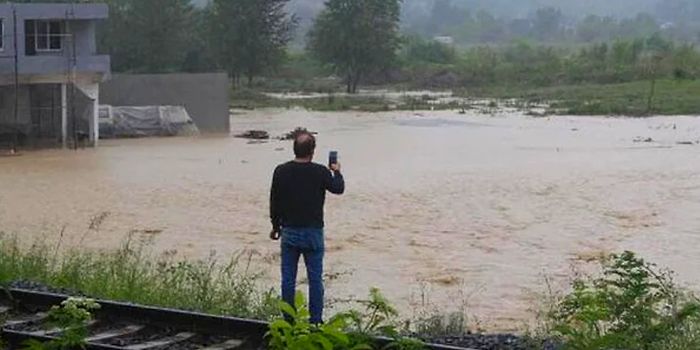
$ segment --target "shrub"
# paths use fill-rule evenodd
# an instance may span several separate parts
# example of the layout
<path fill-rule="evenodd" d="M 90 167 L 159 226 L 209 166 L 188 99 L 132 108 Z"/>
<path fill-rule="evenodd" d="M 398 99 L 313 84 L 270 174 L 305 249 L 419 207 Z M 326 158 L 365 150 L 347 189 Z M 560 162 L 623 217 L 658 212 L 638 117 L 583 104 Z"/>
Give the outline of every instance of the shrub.
<path fill-rule="evenodd" d="M 321 325 L 313 325 L 309 322 L 310 314 L 304 297 L 302 293 L 298 293 L 296 297 L 294 307 L 284 302 L 280 301 L 280 310 L 288 316 L 291 320 L 286 320 L 282 318 L 276 320 L 271 323 L 267 335 L 269 339 L 269 348 L 272 350 L 316 350 L 349 349 L 357 350 L 364 349 L 372 349 L 368 344 L 358 344 L 350 348 L 350 341 L 348 336 L 343 331 L 346 327 L 347 317 L 342 315 L 335 317 L 325 324 Z"/>
<path fill-rule="evenodd" d="M 697 330 L 700 307 L 697 302 L 691 300 L 675 286 L 670 272 L 659 272 L 654 265 L 647 263 L 630 251 L 619 255 L 614 255 L 602 263 L 603 273 L 601 277 L 576 280 L 573 284 L 573 291 L 559 303 L 551 314 L 554 324 L 555 335 L 562 337 L 567 349 L 584 350 L 617 349 L 661 349 L 665 346 L 683 341 L 679 336 L 683 331 Z"/>
<path fill-rule="evenodd" d="M 391 338 L 390 342 L 381 349 L 391 350 L 419 350 L 425 348 L 424 344 L 417 340 L 401 336 L 395 325 L 395 318 L 398 314 L 378 289 L 374 288 L 370 290 L 370 298 L 360 303 L 366 307 L 364 311 L 353 310 L 336 315 L 328 323 L 318 326 L 309 324 L 309 312 L 303 294 L 297 293 L 294 307 L 283 302 L 279 301 L 280 314 L 285 314 L 289 319 L 280 318 L 272 322 L 268 333 L 269 345 L 272 350 L 294 349 L 315 350 L 350 350 L 375 349 L 376 345 L 373 336 L 382 336 Z"/>

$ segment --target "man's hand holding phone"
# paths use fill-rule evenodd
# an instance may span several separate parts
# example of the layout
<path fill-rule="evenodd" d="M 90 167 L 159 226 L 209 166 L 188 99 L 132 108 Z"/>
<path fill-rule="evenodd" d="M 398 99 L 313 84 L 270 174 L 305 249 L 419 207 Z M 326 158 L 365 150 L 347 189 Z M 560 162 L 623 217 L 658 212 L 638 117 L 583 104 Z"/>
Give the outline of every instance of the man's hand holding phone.
<path fill-rule="evenodd" d="M 329 154 L 329 169 L 334 172 L 340 172 L 341 167 L 339 162 L 338 159 L 338 152 L 336 151 L 331 151 Z"/>

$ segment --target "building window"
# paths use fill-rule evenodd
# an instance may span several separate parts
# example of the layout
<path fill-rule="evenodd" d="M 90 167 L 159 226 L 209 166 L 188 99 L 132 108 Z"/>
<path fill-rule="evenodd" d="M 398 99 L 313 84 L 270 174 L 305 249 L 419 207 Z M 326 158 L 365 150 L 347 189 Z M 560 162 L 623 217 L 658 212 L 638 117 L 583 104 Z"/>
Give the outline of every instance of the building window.
<path fill-rule="evenodd" d="M 63 48 L 63 37 L 65 36 L 64 25 L 62 21 L 48 21 L 39 20 L 35 21 L 28 21 L 26 31 L 27 29 L 28 34 L 33 36 L 34 47 L 37 52 L 44 52 L 61 51 Z"/>

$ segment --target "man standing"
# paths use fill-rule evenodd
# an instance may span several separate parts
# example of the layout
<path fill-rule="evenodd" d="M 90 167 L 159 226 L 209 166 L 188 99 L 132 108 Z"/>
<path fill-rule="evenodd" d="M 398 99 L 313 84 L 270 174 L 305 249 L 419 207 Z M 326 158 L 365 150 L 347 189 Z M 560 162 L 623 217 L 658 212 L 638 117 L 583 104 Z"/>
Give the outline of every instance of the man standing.
<path fill-rule="evenodd" d="M 295 160 L 279 165 L 274 171 L 270 199 L 270 214 L 272 223 L 271 240 L 281 240 L 281 255 L 282 295 L 283 300 L 293 306 L 296 292 L 296 282 L 299 258 L 303 255 L 309 283 L 309 306 L 312 323 L 319 324 L 323 322 L 324 291 L 323 282 L 324 234 L 324 206 L 326 191 L 340 195 L 345 189 L 343 176 L 340 172 L 340 164 L 330 164 L 328 168 L 312 162 L 316 145 L 315 137 L 307 132 L 297 135 L 294 142 Z"/>

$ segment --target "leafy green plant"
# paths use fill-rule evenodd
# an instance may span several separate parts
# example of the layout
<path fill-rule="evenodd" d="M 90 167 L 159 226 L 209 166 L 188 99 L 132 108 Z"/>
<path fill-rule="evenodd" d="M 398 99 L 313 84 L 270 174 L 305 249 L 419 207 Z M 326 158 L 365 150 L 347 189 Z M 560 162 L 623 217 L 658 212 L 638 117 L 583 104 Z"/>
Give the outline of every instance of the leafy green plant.
<path fill-rule="evenodd" d="M 60 329 L 62 330 L 60 337 L 50 342 L 44 343 L 34 340 L 27 341 L 27 350 L 58 350 L 84 348 L 86 344 L 86 339 L 88 335 L 88 324 L 93 318 L 91 312 L 100 308 L 100 305 L 91 299 L 79 298 L 70 298 L 62 302 L 60 306 L 54 306 L 49 312 L 49 319 L 48 326 Z"/>
<path fill-rule="evenodd" d="M 577 279 L 573 284 L 573 292 L 563 298 L 551 314 L 554 324 L 554 333 L 562 337 L 568 349 L 579 350 L 624 349 L 658 349 L 670 342 L 683 330 L 691 326 L 700 316 L 700 305 L 683 294 L 674 284 L 671 273 L 666 271 L 658 272 L 655 265 L 648 263 L 630 251 L 619 255 L 614 255 L 602 262 L 603 272 L 601 278 Z"/>
<path fill-rule="evenodd" d="M 391 338 L 393 341 L 388 344 L 384 349 L 403 350 L 425 349 L 424 343 L 417 340 L 404 337 L 398 330 L 397 323 L 398 312 L 377 288 L 371 288 L 368 300 L 360 301 L 360 304 L 365 307 L 363 312 L 353 310 L 347 313 L 348 316 L 351 321 L 349 331 L 352 339 L 359 342 L 364 341 L 369 343 L 372 336 L 382 336 Z"/>
<path fill-rule="evenodd" d="M 391 321 L 398 316 L 398 312 L 381 293 L 378 288 L 371 288 L 369 298 L 370 299 L 358 302 L 366 309 L 362 313 L 356 310 L 352 310 L 348 314 L 352 322 L 352 331 L 362 334 L 394 334 L 396 331 L 396 327 Z"/>
<path fill-rule="evenodd" d="M 354 350 L 371 349 L 368 344 L 356 344 L 350 347 L 350 340 L 344 332 L 347 322 L 347 315 L 338 315 L 325 324 L 317 326 L 309 323 L 310 315 L 303 293 L 297 293 L 294 307 L 280 300 L 280 310 L 289 317 L 289 321 L 282 318 L 272 321 L 268 334 L 270 350 L 319 350 L 350 349 Z"/>
<path fill-rule="evenodd" d="M 272 322 L 267 336 L 271 350 L 293 349 L 326 350 L 355 350 L 374 349 L 375 341 L 374 336 L 383 336 L 393 339 L 381 349 L 392 350 L 417 350 L 426 348 L 423 343 L 414 339 L 403 337 L 395 326 L 398 313 L 378 289 L 374 288 L 370 290 L 370 299 L 359 302 L 365 307 L 362 312 L 354 310 L 336 315 L 328 323 L 317 326 L 309 323 L 309 312 L 303 294 L 297 294 L 294 308 L 280 300 L 280 314 L 286 314 L 289 320 L 281 318 Z"/>

